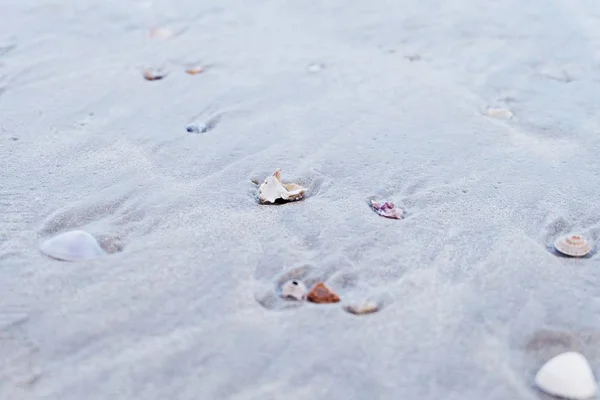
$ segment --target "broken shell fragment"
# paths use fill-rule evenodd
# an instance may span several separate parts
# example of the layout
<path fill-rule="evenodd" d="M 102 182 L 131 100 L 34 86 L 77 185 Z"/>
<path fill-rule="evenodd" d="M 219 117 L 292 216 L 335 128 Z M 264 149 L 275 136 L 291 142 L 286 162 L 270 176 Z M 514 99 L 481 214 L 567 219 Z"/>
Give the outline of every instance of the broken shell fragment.
<path fill-rule="evenodd" d="M 370 204 L 371 207 L 377 214 L 386 218 L 395 219 L 403 219 L 404 215 L 403 211 L 395 206 L 393 202 L 387 201 L 383 202 L 379 202 L 371 199 Z"/>
<path fill-rule="evenodd" d="M 355 303 L 344 306 L 344 310 L 352 314 L 361 315 L 373 313 L 379 311 L 381 305 L 376 302 L 371 300 Z"/>
<path fill-rule="evenodd" d="M 151 69 L 146 69 L 143 74 L 144 79 L 150 81 L 154 81 L 163 79 L 166 75 L 166 73 L 162 73 Z"/>
<path fill-rule="evenodd" d="M 543 391 L 552 395 L 564 398 L 582 400 L 595 397 L 597 390 L 597 385 L 590 366 L 587 360 L 582 354 L 575 352 L 568 352 L 557 355 L 541 367 L 535 377 L 535 384 Z"/>
<path fill-rule="evenodd" d="M 264 204 L 269 203 L 296 201 L 302 199 L 307 189 L 295 183 L 285 184 L 281 182 L 281 169 L 277 169 L 273 175 L 266 178 L 259 188 L 259 201 Z"/>
<path fill-rule="evenodd" d="M 283 284 L 281 288 L 281 297 L 300 301 L 305 299 L 307 295 L 308 291 L 305 285 L 301 281 L 295 280 L 290 280 Z"/>
<path fill-rule="evenodd" d="M 185 72 L 190 75 L 196 75 L 201 73 L 204 72 L 204 68 L 203 68 L 199 66 L 198 67 L 194 67 L 186 69 Z"/>
<path fill-rule="evenodd" d="M 581 235 L 573 234 L 565 235 L 558 238 L 554 241 L 554 246 L 556 250 L 563 254 L 574 257 L 582 257 L 588 254 L 592 251 L 593 247 L 591 242 L 585 237 Z"/>
<path fill-rule="evenodd" d="M 323 282 L 319 282 L 314 286 L 306 298 L 313 303 L 323 304 L 330 303 L 335 303 L 340 302 L 340 297 L 327 286 Z"/>
<path fill-rule="evenodd" d="M 62 233 L 43 242 L 40 247 L 41 251 L 48 256 L 59 260 L 68 261 L 74 261 L 92 259 L 105 255 L 106 253 L 100 246 L 96 238 L 87 232 L 79 230 Z"/>
<path fill-rule="evenodd" d="M 488 116 L 493 118 L 502 119 L 509 119 L 513 117 L 513 113 L 508 109 L 504 108 L 488 108 L 487 113 Z"/>

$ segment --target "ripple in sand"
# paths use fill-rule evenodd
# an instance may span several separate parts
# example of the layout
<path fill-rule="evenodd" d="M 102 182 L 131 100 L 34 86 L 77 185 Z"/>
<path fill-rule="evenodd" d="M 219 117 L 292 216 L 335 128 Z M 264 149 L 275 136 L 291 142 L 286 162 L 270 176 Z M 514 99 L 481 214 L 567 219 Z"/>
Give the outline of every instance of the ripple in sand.
<path fill-rule="evenodd" d="M 542 366 L 536 375 L 535 380 L 536 385 L 543 391 L 549 394 L 560 397 L 571 399 L 579 399 L 584 400 L 595 396 L 597 391 L 597 385 L 590 366 L 587 360 L 582 354 L 575 352 L 567 352 L 557 355 L 551 359 Z"/>
<path fill-rule="evenodd" d="M 40 246 L 40 250 L 48 256 L 59 260 L 68 261 L 76 261 L 93 259 L 106 255 L 107 251 L 101 247 L 96 238 L 87 232 L 80 230 L 65 232 L 44 241 Z M 106 236 L 103 240 L 105 247 L 110 251 L 116 252 L 122 250 L 122 242 Z"/>
<path fill-rule="evenodd" d="M 0 330 L 0 353 L 3 357 L 0 357 L 0 378 L 6 378 L 13 384 L 22 387 L 27 387 L 33 385 L 40 377 L 42 372 L 35 360 L 37 351 L 37 347 L 33 345 L 24 333 L 20 330 L 14 330 L 6 331 Z"/>

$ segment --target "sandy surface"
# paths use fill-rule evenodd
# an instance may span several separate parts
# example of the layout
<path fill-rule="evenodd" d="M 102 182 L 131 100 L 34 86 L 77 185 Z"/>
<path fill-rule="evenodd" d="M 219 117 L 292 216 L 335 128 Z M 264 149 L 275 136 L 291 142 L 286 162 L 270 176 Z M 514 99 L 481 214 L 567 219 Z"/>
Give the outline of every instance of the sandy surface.
<path fill-rule="evenodd" d="M 0 398 L 61 400 L 130 399 L 251 400 L 286 399 L 539 399 L 531 378 L 549 356 L 578 347 L 588 357 L 595 372 L 600 372 L 599 258 L 576 259 L 558 258 L 546 249 L 556 235 L 577 230 L 597 239 L 600 231 L 600 135 L 600 5 L 597 0 L 529 1 L 264 1 L 81 1 L 3 0 L 0 25 Z M 70 263 L 51 260 L 37 250 L 41 240 L 68 229 L 84 229 L 98 236 L 121 237 L 124 251 L 90 262 Z M 322 279 L 341 295 L 343 304 L 291 306 L 276 297 L 277 284 L 292 276 L 312 282 Z M 308 185 L 309 198 L 282 206 L 258 206 L 253 179 L 262 179 L 281 166 L 284 180 Z M 371 195 L 393 200 L 408 212 L 401 222 L 378 217 L 366 204 Z M 344 312 L 341 305 L 370 296 L 383 302 L 383 310 L 360 317 Z M 509 121 L 484 116 L 488 107 L 507 107 L 515 114 Z M 164 80 L 148 82 L 141 75 L 145 67 L 162 68 L 169 73 Z M 169 39 L 148 37 L 151 28 L 168 28 L 177 34 Z M 185 132 L 188 123 L 208 123 L 211 129 L 201 135 Z M 191 77 L 183 69 L 199 63 L 206 72 Z"/>

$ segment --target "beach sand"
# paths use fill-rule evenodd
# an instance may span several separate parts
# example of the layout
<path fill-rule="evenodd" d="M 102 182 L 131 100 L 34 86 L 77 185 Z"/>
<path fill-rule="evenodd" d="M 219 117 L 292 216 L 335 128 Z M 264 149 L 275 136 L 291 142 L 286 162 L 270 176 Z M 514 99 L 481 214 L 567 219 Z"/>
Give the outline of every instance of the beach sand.
<path fill-rule="evenodd" d="M 148 0 L 140 1 L 4 0 L 0 22 L 0 398 L 61 400 L 132 399 L 248 400 L 383 399 L 539 399 L 532 376 L 550 356 L 578 348 L 600 372 L 600 264 L 596 255 L 582 259 L 558 257 L 547 250 L 556 236 L 577 231 L 597 240 L 600 230 L 600 72 L 600 6 L 595 0 L 561 1 L 334 1 L 320 2 Z M 41 241 L 72 228 L 123 241 L 123 251 L 86 262 L 59 262 L 40 253 Z M 278 285 L 293 276 L 310 284 L 322 280 L 341 296 L 341 304 L 292 303 L 277 298 Z M 308 186 L 307 199 L 279 206 L 258 205 L 256 184 L 281 167 L 284 181 Z M 367 205 L 372 196 L 393 201 L 407 212 L 404 220 L 379 218 Z M 344 312 L 343 305 L 369 297 L 383 304 L 377 313 L 359 316 Z M 168 75 L 154 82 L 142 79 L 144 68 L 161 70 Z M 509 108 L 513 119 L 489 118 L 486 109 Z M 188 124 L 206 124 L 206 133 L 187 133 Z M 149 31 L 161 28 L 173 37 L 150 37 Z M 200 75 L 185 74 L 193 66 L 205 67 Z"/>

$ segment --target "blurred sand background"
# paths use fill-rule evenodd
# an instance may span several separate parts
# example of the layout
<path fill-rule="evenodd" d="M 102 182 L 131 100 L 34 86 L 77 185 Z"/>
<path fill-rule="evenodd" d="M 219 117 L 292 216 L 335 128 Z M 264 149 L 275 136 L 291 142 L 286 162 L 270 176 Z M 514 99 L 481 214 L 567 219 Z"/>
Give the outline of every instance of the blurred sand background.
<path fill-rule="evenodd" d="M 543 361 L 561 351 L 579 349 L 588 357 L 596 374 L 600 371 L 599 258 L 559 259 L 546 249 L 557 235 L 577 230 L 597 240 L 600 226 L 600 4 L 597 0 L 463 1 L 209 1 L 187 0 L 123 1 L 3 0 L 0 15 L 0 398 L 61 400 L 130 399 L 274 400 L 357 399 L 539 399 L 531 379 Z M 38 251 L 40 241 L 69 229 L 84 229 L 98 236 L 121 237 L 124 251 L 89 262 L 70 263 L 51 260 Z M 327 282 L 343 299 L 337 305 L 291 304 L 277 298 L 278 284 L 290 277 Z M 281 206 L 258 206 L 253 179 L 261 180 L 281 166 L 284 179 L 309 186 L 306 200 Z M 392 200 L 408 211 L 401 222 L 378 217 L 366 204 L 371 195 Z M 376 315 L 356 316 L 343 312 L 343 303 L 370 297 L 385 305 Z M 485 116 L 488 107 L 508 107 L 515 115 L 508 121 Z M 143 68 L 162 68 L 168 76 L 153 83 L 142 79 Z M 189 123 L 209 123 L 211 129 L 199 135 L 185 131 Z M 148 36 L 153 28 L 169 29 L 175 35 L 167 39 Z M 194 64 L 206 67 L 204 73 L 192 76 L 183 71 Z"/>

